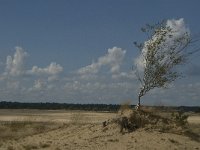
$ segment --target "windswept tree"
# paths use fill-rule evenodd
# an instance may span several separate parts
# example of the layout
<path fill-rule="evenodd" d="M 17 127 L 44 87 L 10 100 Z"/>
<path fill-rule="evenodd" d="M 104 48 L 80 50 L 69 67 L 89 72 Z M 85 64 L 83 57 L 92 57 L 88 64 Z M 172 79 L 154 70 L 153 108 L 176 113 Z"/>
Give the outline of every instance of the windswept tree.
<path fill-rule="evenodd" d="M 141 86 L 138 96 L 138 105 L 141 105 L 140 101 L 142 96 L 143 96 L 152 89 L 157 88 L 165 87 L 174 81 L 179 77 L 181 77 L 181 73 L 177 71 L 177 66 L 186 63 L 189 55 L 190 55 L 197 51 L 189 48 L 189 47 L 193 41 L 192 40 L 189 29 L 185 26 L 183 18 L 178 20 L 167 20 L 152 26 L 147 24 L 145 28 L 141 28 L 142 32 L 146 33 L 148 39 L 145 42 L 141 43 L 134 42 L 135 46 L 140 49 L 140 55 L 135 61 L 137 73 L 136 74 L 140 82 Z"/>

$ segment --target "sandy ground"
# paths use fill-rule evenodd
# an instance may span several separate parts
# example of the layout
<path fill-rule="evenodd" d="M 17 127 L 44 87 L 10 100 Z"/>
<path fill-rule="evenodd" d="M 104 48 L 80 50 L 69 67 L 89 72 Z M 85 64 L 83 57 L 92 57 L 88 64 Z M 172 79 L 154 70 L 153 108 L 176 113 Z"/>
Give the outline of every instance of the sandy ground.
<path fill-rule="evenodd" d="M 104 128 L 102 126 L 102 121 L 106 120 L 115 116 L 117 114 L 111 113 L 80 112 L 53 111 L 22 110 L 0 110 L 0 121 L 9 121 L 17 119 L 17 121 L 29 120 L 33 119 L 33 121 L 51 121 L 63 123 L 63 126 L 45 133 L 42 133 L 21 138 L 14 140 L 6 140 L 0 144 L 0 150 L 29 150 L 33 149 L 56 150 L 187 150 L 200 149 L 200 143 L 189 138 L 184 136 L 168 133 L 163 133 L 154 131 L 152 132 L 146 131 L 143 129 L 139 129 L 131 133 L 125 133 L 123 134 L 119 132 L 119 127 L 116 125 L 109 126 Z M 200 124 L 200 115 L 192 116 L 188 119 L 191 123 Z"/>
<path fill-rule="evenodd" d="M 90 123 L 101 123 L 106 120 L 108 119 L 116 116 L 116 114 L 114 113 L 101 112 L 101 113 L 96 112 L 80 111 L 73 111 L 55 110 L 26 110 L 28 109 L 20 110 L 10 110 L 4 109 L 6 110 L 0 110 L 0 121 L 27 121 L 46 122 L 56 122 L 65 123 L 70 122 L 74 119 L 73 118 L 82 120 L 81 121 L 81 122 Z"/>

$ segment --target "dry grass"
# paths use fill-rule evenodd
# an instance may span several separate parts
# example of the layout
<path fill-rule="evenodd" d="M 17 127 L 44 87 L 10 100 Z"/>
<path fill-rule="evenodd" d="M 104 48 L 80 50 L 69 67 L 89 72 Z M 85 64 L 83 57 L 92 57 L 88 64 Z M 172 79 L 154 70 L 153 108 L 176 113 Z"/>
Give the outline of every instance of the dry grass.
<path fill-rule="evenodd" d="M 200 142 L 200 125 L 198 124 L 189 124 L 187 130 L 185 130 L 184 134 L 189 137 L 193 140 Z"/>
<path fill-rule="evenodd" d="M 22 147 L 26 150 L 31 150 L 40 148 L 36 145 L 31 144 L 27 145 L 25 145 Z"/>
<path fill-rule="evenodd" d="M 13 146 L 9 146 L 8 145 L 7 150 L 14 150 L 14 147 Z"/>
<path fill-rule="evenodd" d="M 43 133 L 50 130 L 58 128 L 59 126 L 58 124 L 47 122 L 40 122 L 22 121 L 10 121 L 8 122 L 0 122 L 0 142 L 3 141 L 7 140 L 16 139 L 22 138 L 27 136 L 36 134 Z"/>
<path fill-rule="evenodd" d="M 82 125 L 88 123 L 89 118 L 81 111 L 77 111 L 73 113 L 72 113 L 70 118 L 70 122 L 68 123 L 75 125 Z"/>
<path fill-rule="evenodd" d="M 120 108 L 118 112 L 121 113 L 122 113 L 126 111 L 131 109 L 131 103 L 130 102 L 126 102 L 122 104 L 121 104 Z"/>
<path fill-rule="evenodd" d="M 23 148 L 26 150 L 40 149 L 44 149 L 50 147 L 51 145 L 46 143 L 42 143 L 36 144 L 32 143 L 31 145 L 30 143 L 26 145 L 23 145 Z"/>

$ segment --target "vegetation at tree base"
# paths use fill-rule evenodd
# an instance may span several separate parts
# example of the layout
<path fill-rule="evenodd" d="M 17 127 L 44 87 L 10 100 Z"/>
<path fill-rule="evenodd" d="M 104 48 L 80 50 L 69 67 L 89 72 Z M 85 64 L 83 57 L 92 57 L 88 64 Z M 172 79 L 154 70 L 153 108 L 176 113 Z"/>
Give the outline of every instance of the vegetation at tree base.
<path fill-rule="evenodd" d="M 133 109 L 129 107 L 123 105 L 122 109 L 119 110 L 118 115 L 117 117 L 103 122 L 103 128 L 109 128 L 106 126 L 111 126 L 116 125 L 121 129 L 119 130 L 122 134 L 127 133 L 134 131 L 138 129 L 142 129 L 146 131 L 157 131 L 163 133 L 172 133 L 181 135 L 185 135 L 196 141 L 200 141 L 200 135 L 192 131 L 191 127 L 190 126 L 187 121 L 188 117 L 183 111 L 179 110 L 171 110 L 171 112 L 168 111 L 164 113 L 162 109 L 150 108 L 142 106 L 141 106 L 139 110 Z"/>
<path fill-rule="evenodd" d="M 179 111 L 176 113 L 172 113 L 171 117 L 172 121 L 173 119 L 177 124 L 178 125 L 182 126 L 187 124 L 187 121 L 188 115 L 185 115 L 183 111 Z"/>
<path fill-rule="evenodd" d="M 143 43 L 139 44 L 136 42 L 134 42 L 135 46 L 140 49 L 140 56 L 139 61 L 137 65 L 137 77 L 141 84 L 141 87 L 138 96 L 138 106 L 140 106 L 140 100 L 142 96 L 143 96 L 152 89 L 156 88 L 167 87 L 167 85 L 174 81 L 179 77 L 181 77 L 181 73 L 179 73 L 176 69 L 177 66 L 186 63 L 189 56 L 199 50 L 192 50 L 188 51 L 186 50 L 191 44 L 193 42 L 190 35 L 187 31 L 180 31 L 169 26 L 167 24 L 165 21 L 152 26 L 147 24 L 146 27 L 140 30 L 148 35 L 148 40 Z"/>

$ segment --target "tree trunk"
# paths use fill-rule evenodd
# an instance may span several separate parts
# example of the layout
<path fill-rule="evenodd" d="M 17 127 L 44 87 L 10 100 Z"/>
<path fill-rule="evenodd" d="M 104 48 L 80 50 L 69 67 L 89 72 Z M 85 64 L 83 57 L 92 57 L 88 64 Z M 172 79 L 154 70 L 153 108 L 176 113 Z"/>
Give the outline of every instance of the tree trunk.
<path fill-rule="evenodd" d="M 139 108 L 141 104 L 140 101 L 141 96 L 138 96 L 138 106 Z"/>
<path fill-rule="evenodd" d="M 142 87 L 140 90 L 139 94 L 138 95 L 138 102 L 137 107 L 139 108 L 137 108 L 139 111 L 141 104 L 140 100 L 143 95 L 144 97 L 144 93 L 145 87 Z"/>
<path fill-rule="evenodd" d="M 137 109 L 135 110 L 140 110 L 140 100 L 141 96 L 139 94 L 138 99 L 138 103 L 135 108 Z"/>

